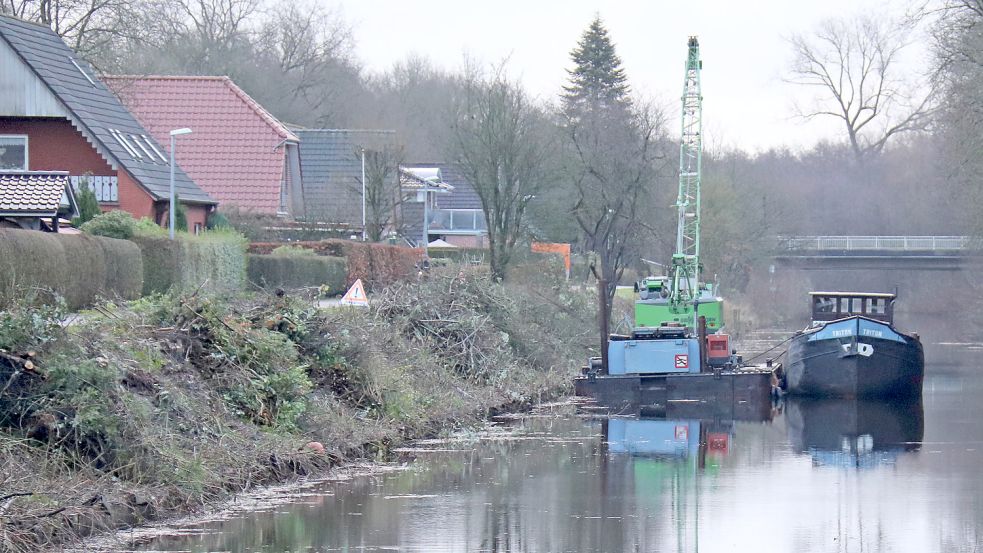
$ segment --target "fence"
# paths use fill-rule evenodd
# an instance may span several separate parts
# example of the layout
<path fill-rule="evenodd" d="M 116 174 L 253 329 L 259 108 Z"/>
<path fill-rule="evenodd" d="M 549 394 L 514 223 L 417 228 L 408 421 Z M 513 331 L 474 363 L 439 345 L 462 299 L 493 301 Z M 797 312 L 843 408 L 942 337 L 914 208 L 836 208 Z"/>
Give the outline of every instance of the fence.
<path fill-rule="evenodd" d="M 780 237 L 781 248 L 785 250 L 796 250 L 819 251 L 831 250 L 846 251 L 860 251 L 869 250 L 902 252 L 921 251 L 939 252 L 944 251 L 961 251 L 977 249 L 971 238 L 967 236 L 797 236 L 793 237 Z"/>

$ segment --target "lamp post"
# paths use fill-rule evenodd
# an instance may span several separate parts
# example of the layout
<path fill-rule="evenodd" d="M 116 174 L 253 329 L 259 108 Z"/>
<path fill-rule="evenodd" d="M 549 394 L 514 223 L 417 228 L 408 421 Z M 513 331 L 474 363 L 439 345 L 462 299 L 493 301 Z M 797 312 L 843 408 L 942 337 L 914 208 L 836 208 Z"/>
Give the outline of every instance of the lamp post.
<path fill-rule="evenodd" d="M 424 192 L 424 208 L 423 231 L 423 245 L 425 256 L 428 256 L 429 242 L 429 196 L 430 190 L 428 184 L 425 183 L 423 188 Z"/>
<path fill-rule="evenodd" d="M 366 194 L 365 171 L 365 149 L 361 147 L 361 173 L 362 195 L 362 241 L 365 242 L 367 238 L 366 227 Z"/>
<path fill-rule="evenodd" d="M 170 176 L 169 199 L 169 237 L 172 241 L 175 237 L 175 157 L 176 137 L 192 133 L 190 128 L 175 129 L 170 131 Z"/>

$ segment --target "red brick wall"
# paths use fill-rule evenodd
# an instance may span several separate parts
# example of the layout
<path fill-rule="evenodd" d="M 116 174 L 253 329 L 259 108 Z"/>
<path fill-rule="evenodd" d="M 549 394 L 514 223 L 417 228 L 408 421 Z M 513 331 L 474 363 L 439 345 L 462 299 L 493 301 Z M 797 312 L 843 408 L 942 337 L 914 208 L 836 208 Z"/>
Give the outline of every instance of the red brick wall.
<path fill-rule="evenodd" d="M 35 171 L 68 171 L 73 175 L 82 175 L 88 171 L 97 176 L 112 176 L 116 174 L 110 166 L 72 125 L 67 119 L 44 119 L 0 118 L 0 134 L 19 134 L 28 136 L 28 155 L 29 169 Z"/>
<path fill-rule="evenodd" d="M 203 230 L 204 230 L 208 212 L 208 207 L 197 205 L 186 205 L 185 206 L 189 228 L 189 232 L 193 232 L 197 222 Z"/>
<path fill-rule="evenodd" d="M 80 176 L 87 173 L 97 176 L 118 176 L 119 200 L 117 204 L 100 204 L 103 210 L 121 209 L 130 213 L 136 218 L 147 217 L 153 219 L 155 215 L 154 200 L 125 170 L 114 171 L 109 164 L 67 119 L 43 118 L 0 118 L 0 134 L 28 135 L 28 155 L 29 171 L 67 171 L 72 175 Z M 204 227 L 208 211 L 207 207 L 186 205 L 189 230 L 193 230 L 196 222 Z"/>
<path fill-rule="evenodd" d="M 488 248 L 487 238 L 483 236 L 465 235 L 446 235 L 443 239 L 447 242 L 455 246 L 469 248 Z"/>
<path fill-rule="evenodd" d="M 119 208 L 130 213 L 136 218 L 147 217 L 154 220 L 154 202 L 147 192 L 138 185 L 133 177 L 124 170 L 120 170 L 118 176 L 118 196 L 119 200 L 118 204 Z"/>

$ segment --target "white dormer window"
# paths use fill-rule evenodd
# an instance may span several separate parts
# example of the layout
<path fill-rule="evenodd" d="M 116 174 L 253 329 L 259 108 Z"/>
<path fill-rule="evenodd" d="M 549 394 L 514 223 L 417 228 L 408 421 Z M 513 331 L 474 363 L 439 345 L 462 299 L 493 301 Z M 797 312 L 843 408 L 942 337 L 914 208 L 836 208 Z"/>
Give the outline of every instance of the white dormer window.
<path fill-rule="evenodd" d="M 0 170 L 15 171 L 27 171 L 29 167 L 28 148 L 28 137 L 25 135 L 0 135 Z"/>

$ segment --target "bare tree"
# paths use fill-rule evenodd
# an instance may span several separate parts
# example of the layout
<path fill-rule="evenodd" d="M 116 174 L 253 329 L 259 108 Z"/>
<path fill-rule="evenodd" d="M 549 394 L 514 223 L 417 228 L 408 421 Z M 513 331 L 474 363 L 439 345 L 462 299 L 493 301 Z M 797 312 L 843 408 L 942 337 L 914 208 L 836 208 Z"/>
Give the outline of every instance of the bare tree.
<path fill-rule="evenodd" d="M 396 211 L 401 199 L 399 173 L 399 167 L 404 159 L 404 150 L 402 146 L 391 144 L 384 144 L 373 147 L 357 148 L 353 155 L 360 160 L 364 152 L 365 172 L 366 233 L 370 241 L 377 242 L 381 240 L 386 229 L 392 225 Z M 360 196 L 363 190 L 361 177 L 356 177 L 357 187 L 356 191 Z"/>
<path fill-rule="evenodd" d="M 449 151 L 451 159 L 457 163 L 480 197 L 487 224 L 491 272 L 494 279 L 503 279 L 523 226 L 523 219 L 529 202 L 543 185 L 547 176 L 544 166 L 550 144 L 549 136 L 545 131 L 545 116 L 530 100 L 519 84 L 509 81 L 501 68 L 489 79 L 471 67 L 463 76 L 459 95 L 453 99 L 451 108 L 452 136 Z"/>
<path fill-rule="evenodd" d="M 603 322 L 610 313 L 615 289 L 627 266 L 637 259 L 638 248 L 644 241 L 641 237 L 655 210 L 657 172 L 656 167 L 663 155 L 664 124 L 662 112 L 631 98 L 627 77 L 610 36 L 599 17 L 595 17 L 570 55 L 575 67 L 569 72 L 569 84 L 564 87 L 562 117 L 565 134 L 566 172 L 574 187 L 572 213 L 583 234 L 586 248 L 595 253 L 601 269 L 598 276 L 607 284 Z M 602 330 L 602 344 L 607 338 L 607 328 Z"/>
<path fill-rule="evenodd" d="M 636 260 L 645 236 L 657 234 L 651 224 L 658 200 L 659 169 L 667 165 L 664 113 L 650 106 L 635 106 L 625 110 L 603 110 L 580 113 L 578 119 L 568 118 L 565 127 L 569 139 L 567 148 L 571 161 L 567 166 L 574 186 L 575 202 L 572 213 L 585 238 L 585 247 L 596 254 L 601 271 L 600 275 L 609 285 L 607 307 L 609 313 L 615 289 L 626 268 Z"/>
<path fill-rule="evenodd" d="M 903 133 L 925 129 L 930 119 L 933 95 L 932 89 L 919 93 L 918 86 L 902 78 L 901 56 L 908 44 L 908 30 L 904 25 L 879 18 L 861 17 L 854 20 L 833 19 L 825 20 L 811 36 L 794 35 L 789 40 L 794 55 L 788 81 L 818 90 L 813 107 L 799 110 L 803 118 L 832 117 L 844 124 L 848 140 L 856 160 L 861 164 L 867 157 L 880 153 L 891 138 Z"/>
<path fill-rule="evenodd" d="M 983 122 L 983 0 L 941 0 L 926 11 L 925 16 L 934 18 L 932 25 L 936 63 L 935 81 L 941 92 L 940 108 L 935 121 L 937 126 L 934 143 L 939 149 L 945 181 L 956 185 L 955 194 L 961 207 L 968 210 L 969 232 L 983 234 L 979 207 L 983 201 L 983 188 L 979 184 L 983 175 L 983 165 L 979 153 L 983 143 L 979 130 Z"/>
<path fill-rule="evenodd" d="M 0 4 L 0 13 L 47 25 L 67 42 L 70 47 L 87 57 L 105 48 L 110 43 L 121 38 L 133 38 L 132 29 L 126 24 L 131 18 L 133 12 L 140 9 L 140 2 L 136 0 L 3 0 Z"/>

